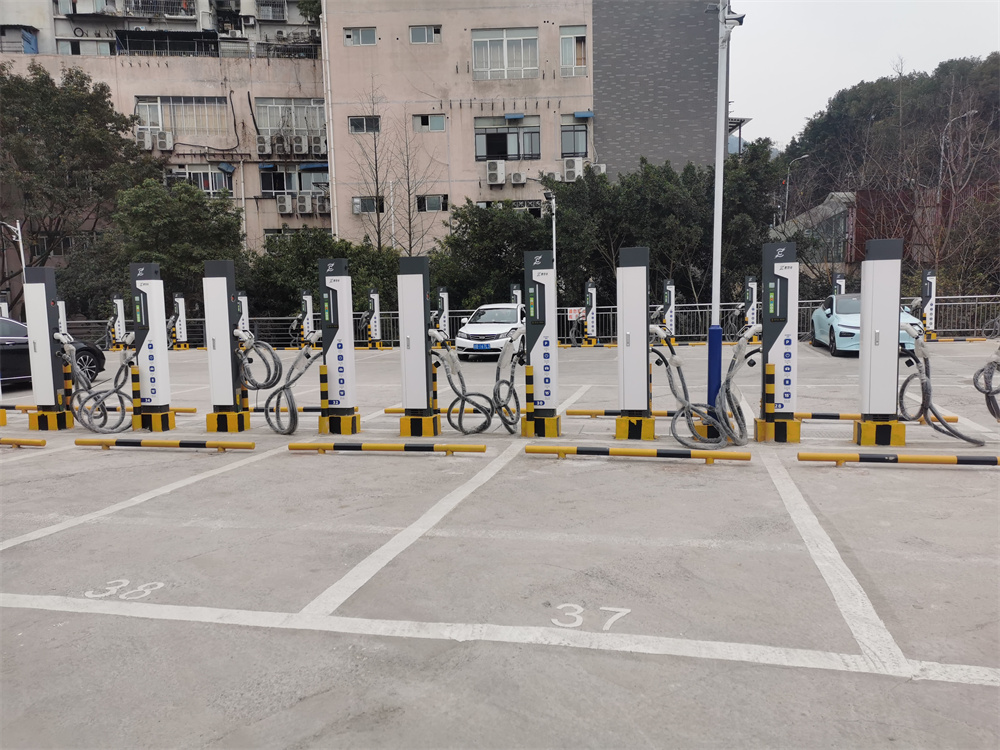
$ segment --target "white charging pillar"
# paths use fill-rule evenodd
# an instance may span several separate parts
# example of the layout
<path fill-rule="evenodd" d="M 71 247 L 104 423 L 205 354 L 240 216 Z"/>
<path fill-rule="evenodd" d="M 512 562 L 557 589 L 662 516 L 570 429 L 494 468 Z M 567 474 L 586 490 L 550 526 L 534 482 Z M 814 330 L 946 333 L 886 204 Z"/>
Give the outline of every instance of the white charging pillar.
<path fill-rule="evenodd" d="M 123 341 L 126 334 L 125 311 L 124 299 L 117 295 L 113 298 L 114 316 L 112 326 L 112 334 L 113 340 L 111 350 L 120 350 L 124 348 Z"/>
<path fill-rule="evenodd" d="M 937 281 L 936 272 L 932 269 L 928 269 L 923 272 L 922 285 L 922 322 L 925 333 L 925 340 L 930 339 L 932 340 L 937 338 L 936 327 L 936 293 Z"/>
<path fill-rule="evenodd" d="M 235 287 L 235 270 L 233 261 L 206 261 L 203 282 L 205 321 L 205 343 L 208 356 L 209 388 L 213 411 L 206 418 L 208 432 L 240 432 L 250 427 L 249 411 L 244 409 L 239 371 L 239 343 L 233 332 L 239 326 L 241 315 L 240 306 Z"/>
<path fill-rule="evenodd" d="M 437 289 L 438 305 L 438 329 L 444 336 L 446 340 L 451 340 L 449 318 L 450 314 L 449 295 L 448 291 L 446 287 L 440 287 Z"/>
<path fill-rule="evenodd" d="M 175 414 L 169 406 L 171 396 L 169 363 L 168 358 L 169 341 L 166 329 L 163 285 L 158 263 L 131 263 L 130 270 L 133 294 L 134 330 L 134 343 L 139 380 L 140 405 L 137 410 L 133 405 L 132 429 L 147 429 L 157 432 L 175 429 Z"/>
<path fill-rule="evenodd" d="M 593 280 L 589 280 L 586 285 L 585 292 L 585 320 L 584 345 L 594 345 L 597 341 L 597 288 Z"/>
<path fill-rule="evenodd" d="M 369 348 L 381 348 L 381 322 L 380 299 L 378 291 L 374 288 L 370 288 L 368 296 L 370 316 L 368 324 L 368 332 Z"/>
<path fill-rule="evenodd" d="M 744 287 L 744 301 L 745 325 L 752 328 L 758 323 L 758 283 L 755 276 L 746 276 Z"/>
<path fill-rule="evenodd" d="M 33 430 L 57 430 L 73 428 L 73 417 L 68 404 L 64 360 L 59 356 L 63 346 L 56 339 L 60 325 L 54 269 L 30 267 L 25 269 L 23 293 L 25 320 L 28 330 L 28 355 L 32 381 L 32 393 L 38 411 L 29 413 L 29 428 Z"/>
<path fill-rule="evenodd" d="M 558 437 L 560 433 L 558 378 L 557 280 L 554 254 L 551 250 L 524 252 L 526 305 L 525 345 L 527 356 L 525 375 L 526 390 L 525 409 L 521 425 L 521 434 L 525 437 Z"/>
<path fill-rule="evenodd" d="M 762 250 L 762 302 L 761 309 L 762 393 L 760 418 L 755 420 L 755 440 L 794 443 L 801 442 L 801 420 L 794 418 L 797 402 L 797 369 L 799 298 L 798 292 L 799 270 L 795 243 L 764 243 Z"/>
<path fill-rule="evenodd" d="M 523 304 L 522 288 L 520 284 L 510 284 L 510 302 L 519 305 Z"/>
<path fill-rule="evenodd" d="M 179 349 L 189 349 L 187 334 L 186 319 L 186 303 L 183 293 L 178 292 L 173 294 L 174 313 L 176 317 L 174 323 L 174 348 Z"/>
<path fill-rule="evenodd" d="M 838 273 L 834 275 L 833 295 L 841 295 L 846 294 L 846 276 L 842 273 Z"/>
<path fill-rule="evenodd" d="M 649 349 L 649 247 L 631 247 L 620 249 L 617 276 L 618 385 L 619 405 L 621 413 L 616 419 L 615 439 L 640 439 L 651 440 L 655 438 L 651 404 Z"/>
<path fill-rule="evenodd" d="M 431 364 L 431 342 L 429 333 L 432 327 L 429 298 L 429 263 L 427 257 L 404 257 L 399 259 L 399 273 L 397 277 L 401 358 L 403 416 L 400 421 L 400 436 L 430 436 L 440 434 L 440 416 L 437 412 L 435 379 Z"/>
<path fill-rule="evenodd" d="M 0 317 L 10 318 L 9 296 L 8 292 L 4 291 L 0 293 Z"/>
<path fill-rule="evenodd" d="M 903 241 L 898 239 L 866 241 L 865 258 L 861 265 L 861 296 L 859 374 L 861 401 L 861 421 L 855 423 L 855 442 L 860 445 L 905 445 L 904 426 L 897 421 L 900 303 L 900 282 Z"/>
<path fill-rule="evenodd" d="M 663 304 L 662 323 L 665 329 L 672 338 L 676 336 L 676 306 L 675 285 L 673 279 L 665 279 L 663 287 Z"/>
<path fill-rule="evenodd" d="M 319 434 L 357 434 L 360 430 L 360 416 L 356 413 L 357 395 L 354 347 L 353 302 L 352 281 L 348 271 L 348 259 L 321 259 L 318 263 L 319 278 L 321 293 L 321 339 L 323 362 L 320 367 L 320 389 L 321 409 Z"/>

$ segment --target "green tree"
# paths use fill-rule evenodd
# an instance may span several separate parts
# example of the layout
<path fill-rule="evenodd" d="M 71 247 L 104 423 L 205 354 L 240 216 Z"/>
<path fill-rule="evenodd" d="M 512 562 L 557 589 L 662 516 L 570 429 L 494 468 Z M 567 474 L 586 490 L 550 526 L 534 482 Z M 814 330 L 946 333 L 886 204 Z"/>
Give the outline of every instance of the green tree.
<path fill-rule="evenodd" d="M 250 257 L 246 287 L 255 315 L 279 317 L 295 315 L 299 312 L 302 290 L 308 290 L 317 301 L 320 293 L 317 261 L 326 258 L 346 258 L 352 279 L 354 310 L 366 309 L 368 290 L 373 287 L 378 289 L 384 309 L 392 309 L 396 300 L 396 278 L 398 271 L 398 254 L 390 248 L 376 249 L 369 244 L 355 245 L 345 240 L 337 240 L 321 228 L 304 228 L 268 237 L 264 252 Z"/>
<path fill-rule="evenodd" d="M 322 0 L 298 0 L 298 11 L 306 20 L 309 24 L 317 24 L 322 13 Z"/>
<path fill-rule="evenodd" d="M 78 68 L 65 68 L 58 83 L 39 64 L 32 62 L 25 76 L 12 73 L 10 64 L 0 64 L 0 177 L 3 193 L 0 202 L 0 220 L 13 225 L 16 219 L 22 222 L 26 261 L 31 266 L 44 266 L 53 250 L 70 240 L 104 229 L 114 209 L 114 200 L 118 191 L 161 173 L 162 163 L 139 151 L 130 135 L 135 119 L 114 111 L 108 84 L 96 83 Z M 22 270 L 15 245 L 5 231 L 0 259 L 0 287 L 6 287 Z"/>
<path fill-rule="evenodd" d="M 548 249 L 551 245 L 551 231 L 548 221 L 514 209 L 509 200 L 497 207 L 480 208 L 467 199 L 465 204 L 452 210 L 453 232 L 438 241 L 438 247 L 430 252 L 431 286 L 447 286 L 451 301 L 456 308 L 473 308 L 483 304 L 508 300 L 510 283 L 524 283 L 524 252 Z M 564 263 L 560 254 L 558 264 Z"/>

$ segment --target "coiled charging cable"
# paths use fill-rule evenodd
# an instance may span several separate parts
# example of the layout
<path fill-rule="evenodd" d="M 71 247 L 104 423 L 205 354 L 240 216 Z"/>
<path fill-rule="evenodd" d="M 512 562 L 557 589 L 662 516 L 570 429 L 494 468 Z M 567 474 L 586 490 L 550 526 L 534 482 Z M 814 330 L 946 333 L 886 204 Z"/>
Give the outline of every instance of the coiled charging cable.
<path fill-rule="evenodd" d="M 977 391 L 984 394 L 988 411 L 996 420 L 1000 421 L 1000 405 L 997 398 L 1000 393 L 1000 378 L 994 386 L 994 378 L 1000 369 L 1000 346 L 985 366 L 974 373 L 973 384 Z"/>
<path fill-rule="evenodd" d="M 265 403 L 265 417 L 269 426 L 278 434 L 291 435 L 298 429 L 298 413 L 292 387 L 316 361 L 322 359 L 321 354 L 313 351 L 312 346 L 320 337 L 320 331 L 311 331 L 305 338 L 305 344 L 288 368 L 284 384 L 269 395 Z M 282 409 L 287 409 L 287 422 L 283 417 Z"/>

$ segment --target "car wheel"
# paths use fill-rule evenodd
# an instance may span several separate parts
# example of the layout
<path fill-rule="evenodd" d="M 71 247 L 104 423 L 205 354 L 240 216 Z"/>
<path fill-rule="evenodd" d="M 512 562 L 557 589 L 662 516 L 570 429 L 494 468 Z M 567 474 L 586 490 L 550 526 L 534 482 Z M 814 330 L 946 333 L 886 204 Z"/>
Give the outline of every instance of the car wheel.
<path fill-rule="evenodd" d="M 836 334 L 835 330 L 831 327 L 829 338 L 829 349 L 832 357 L 839 357 L 841 354 L 837 347 L 836 342 Z"/>
<path fill-rule="evenodd" d="M 99 372 L 99 366 L 97 361 L 93 354 L 85 350 L 77 351 L 76 364 L 78 370 L 84 374 L 88 380 L 93 381 L 97 376 Z"/>
<path fill-rule="evenodd" d="M 810 342 L 811 346 L 816 347 L 822 346 L 820 340 L 818 336 L 815 323 L 813 323 L 811 329 Z"/>

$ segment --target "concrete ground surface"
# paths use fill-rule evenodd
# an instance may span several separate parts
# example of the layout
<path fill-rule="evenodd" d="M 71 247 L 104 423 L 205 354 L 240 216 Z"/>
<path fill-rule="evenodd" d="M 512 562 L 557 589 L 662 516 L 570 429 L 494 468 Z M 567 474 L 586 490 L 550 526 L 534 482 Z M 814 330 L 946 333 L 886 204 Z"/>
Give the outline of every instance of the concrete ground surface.
<path fill-rule="evenodd" d="M 29 433 L 26 416 L 11 411 L 0 436 L 46 438 L 44 449 L 1 449 L 0 742 L 4 748 L 261 747 L 909 747 L 996 748 L 1000 742 L 1000 468 L 799 463 L 798 450 L 999 455 L 1000 433 L 970 381 L 997 345 L 990 343 L 931 343 L 936 402 L 964 430 L 988 441 L 980 449 L 908 424 L 906 449 L 860 448 L 851 443 L 851 423 L 806 422 L 801 445 L 748 444 L 751 462 L 526 456 L 526 444 L 616 445 L 613 419 L 563 416 L 563 438 L 526 440 L 495 425 L 483 435 L 461 436 L 445 425 L 440 442 L 486 444 L 486 454 L 291 453 L 288 442 L 334 440 L 317 434 L 315 414 L 304 414 L 294 439 L 274 434 L 257 413 L 247 434 L 209 436 L 206 352 L 171 352 L 173 405 L 198 407 L 166 438 L 254 440 L 254 452 L 74 447 L 85 432 Z M 400 442 L 397 418 L 381 411 L 400 402 L 399 352 L 356 352 L 363 433 L 346 441 Z M 800 345 L 799 411 L 858 412 L 858 361 Z M 560 349 L 561 408 L 617 408 L 617 349 Z M 680 349 L 693 394 L 704 399 L 705 348 Z M 491 392 L 496 363 L 476 360 L 464 365 L 471 389 Z M 760 370 L 745 368 L 738 377 L 745 403 L 759 403 Z M 295 388 L 299 405 L 319 405 L 317 368 Z M 654 409 L 675 407 L 661 372 L 654 370 Z M 660 418 L 655 447 L 679 447 Z M 31 403 L 31 390 L 4 391 L 3 403 Z"/>

